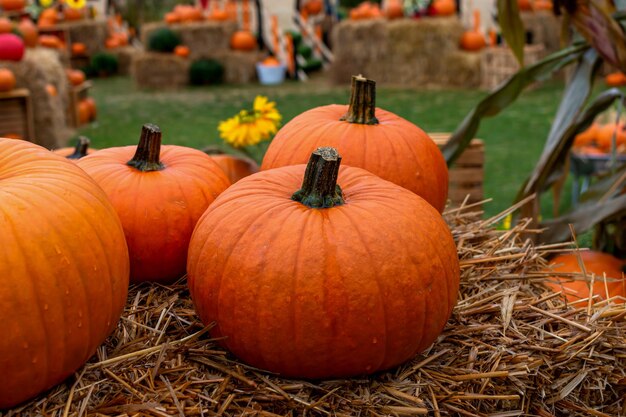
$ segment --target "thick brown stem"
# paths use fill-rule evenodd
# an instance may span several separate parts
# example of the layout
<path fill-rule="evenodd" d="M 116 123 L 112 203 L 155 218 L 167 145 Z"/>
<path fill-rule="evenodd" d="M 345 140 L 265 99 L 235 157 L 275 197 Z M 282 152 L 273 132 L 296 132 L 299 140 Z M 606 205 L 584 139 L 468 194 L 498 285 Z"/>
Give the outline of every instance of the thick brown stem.
<path fill-rule="evenodd" d="M 151 124 L 145 124 L 142 128 L 141 136 L 134 157 L 126 164 L 143 172 L 156 171 L 164 169 L 164 165 L 160 161 L 160 157 L 161 139 L 162 135 L 158 126 Z"/>
<path fill-rule="evenodd" d="M 66 157 L 68 159 L 79 159 L 87 155 L 89 146 L 90 146 L 90 141 L 87 137 L 83 136 L 79 136 L 75 147 L 74 152 Z"/>
<path fill-rule="evenodd" d="M 371 125 L 375 125 L 379 123 L 375 115 L 375 111 L 376 85 L 375 81 L 367 79 L 361 75 L 352 77 L 351 97 L 348 111 L 340 120 L 352 123 Z"/>
<path fill-rule="evenodd" d="M 322 147 L 313 152 L 307 165 L 301 189 L 297 191 L 292 195 L 292 199 L 301 203 L 311 208 L 331 208 L 331 207 L 344 204 L 341 188 L 337 184 L 337 178 L 340 165 L 341 159 L 336 149 L 329 147 Z"/>

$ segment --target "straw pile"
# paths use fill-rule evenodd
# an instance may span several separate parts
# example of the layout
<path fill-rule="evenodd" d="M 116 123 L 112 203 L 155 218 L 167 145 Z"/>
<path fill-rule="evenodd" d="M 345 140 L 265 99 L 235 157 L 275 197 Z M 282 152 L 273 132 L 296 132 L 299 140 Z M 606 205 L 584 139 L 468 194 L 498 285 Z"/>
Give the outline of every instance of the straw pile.
<path fill-rule="evenodd" d="M 218 58 L 230 50 L 230 39 L 237 27 L 235 22 L 225 22 L 204 21 L 200 22 L 192 22 L 181 24 L 168 25 L 163 22 L 155 22 L 145 24 L 142 29 L 142 43 L 148 46 L 151 34 L 155 31 L 164 28 L 169 28 L 180 36 L 182 43 L 190 48 L 190 59 L 194 60 L 202 58 Z"/>
<path fill-rule="evenodd" d="M 129 75 L 131 72 L 132 62 L 134 59 L 142 54 L 142 50 L 139 49 L 133 46 L 128 45 L 128 46 L 121 47 L 109 50 L 107 52 L 117 57 L 118 61 L 118 74 L 123 75 Z"/>
<path fill-rule="evenodd" d="M 96 356 L 72 378 L 43 396 L 9 412 L 6 416 L 27 415 L 139 415 L 143 416 L 242 415 L 250 416 L 313 415 L 354 416 L 358 415 L 513 416 L 532 414 L 542 416 L 622 416 L 626 389 L 625 307 L 611 303 L 567 305 L 560 295 L 547 290 L 540 282 L 546 278 L 544 255 L 562 250 L 564 245 L 535 247 L 521 236 L 532 232 L 525 221 L 508 231 L 498 231 L 493 228 L 507 213 L 482 221 L 479 213 L 456 209 L 447 212 L 446 217 L 453 230 L 461 261 L 462 279 L 459 302 L 448 325 L 436 344 L 401 367 L 369 377 L 346 380 L 314 381 L 288 380 L 246 366 L 219 347 L 195 316 L 184 282 L 172 286 L 146 285 L 131 287 L 127 308 L 116 331 L 98 351 Z"/>
<path fill-rule="evenodd" d="M 19 62 L 2 61 L 2 65 L 12 70 L 16 76 L 18 88 L 25 88 L 29 90 L 33 108 L 35 137 L 33 142 L 50 149 L 63 146 L 72 133 L 67 124 L 65 111 L 69 98 L 68 91 L 69 87 L 63 66 L 59 60 L 57 52 L 46 48 L 27 49 L 23 59 Z M 58 94 L 54 97 L 50 96 L 46 90 L 46 84 L 53 84 L 57 89 Z"/>
<path fill-rule="evenodd" d="M 189 83 L 189 71 L 190 61 L 172 54 L 162 53 L 148 52 L 137 56 L 132 60 L 131 67 L 131 74 L 136 84 L 139 88 L 154 89 L 176 89 L 185 86 Z"/>
<path fill-rule="evenodd" d="M 90 55 L 103 50 L 106 38 L 107 38 L 107 27 L 106 20 L 102 19 L 96 20 L 89 20 L 85 19 L 71 22 L 66 22 L 59 24 L 60 27 L 68 30 L 72 43 L 79 42 L 85 44 L 87 51 Z"/>
<path fill-rule="evenodd" d="M 560 38 L 561 30 L 561 20 L 549 11 L 537 11 L 535 12 L 525 12 L 521 14 L 525 29 L 531 32 L 533 40 L 533 44 L 542 44 L 544 47 L 547 54 L 553 53 L 561 49 L 561 42 Z"/>
<path fill-rule="evenodd" d="M 257 76 L 256 71 L 256 63 L 261 61 L 264 55 L 262 52 L 229 51 L 216 58 L 224 67 L 224 83 L 241 84 L 251 83 L 256 80 Z"/>
<path fill-rule="evenodd" d="M 333 33 L 333 40 L 335 59 L 332 69 L 333 81 L 343 84 L 350 79 L 351 74 L 362 73 L 384 84 L 392 84 L 416 86 L 434 85 L 439 86 L 478 86 L 480 81 L 480 63 L 477 54 L 459 52 L 459 40 L 464 30 L 457 16 L 448 18 L 402 19 L 389 22 L 381 19 L 365 21 L 345 21 L 337 25 Z"/>

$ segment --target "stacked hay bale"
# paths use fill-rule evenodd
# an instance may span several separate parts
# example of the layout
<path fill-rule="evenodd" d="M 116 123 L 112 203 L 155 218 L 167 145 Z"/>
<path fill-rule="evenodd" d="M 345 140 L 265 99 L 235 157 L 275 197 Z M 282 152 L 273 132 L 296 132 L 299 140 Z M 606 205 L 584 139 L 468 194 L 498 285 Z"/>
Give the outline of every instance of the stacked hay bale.
<path fill-rule="evenodd" d="M 146 52 L 136 57 L 133 61 L 131 67 L 131 73 L 138 88 L 157 89 L 174 89 L 182 87 L 189 84 L 189 73 L 190 61 L 172 54 L 152 52 Z"/>
<path fill-rule="evenodd" d="M 87 50 L 87 54 L 90 55 L 102 51 L 107 37 L 107 25 L 105 20 L 101 19 L 97 20 L 82 20 L 63 23 L 59 24 L 59 26 L 68 30 L 72 43 L 81 43 L 85 45 Z"/>
<path fill-rule="evenodd" d="M 63 146 L 72 133 L 67 125 L 65 109 L 67 105 L 68 91 L 68 84 L 64 70 L 56 52 L 45 48 L 28 49 L 21 62 L 3 61 L 2 66 L 11 69 L 17 78 L 17 88 L 24 88 L 29 90 L 33 107 L 35 137 L 33 142 L 51 149 Z M 47 90 L 48 83 L 54 85 L 57 91 L 56 95 L 49 94 Z"/>
<path fill-rule="evenodd" d="M 446 17 L 419 20 L 405 19 L 390 21 L 379 19 L 360 21 L 345 21 L 337 25 L 333 33 L 333 40 L 335 59 L 332 69 L 332 78 L 337 83 L 345 84 L 352 74 L 362 73 L 384 84 L 395 84 L 415 86 L 431 85 L 446 86 L 478 86 L 480 82 L 480 59 L 478 54 L 460 51 L 458 45 L 464 29 L 457 17 Z"/>
<path fill-rule="evenodd" d="M 118 74 L 123 75 L 129 75 L 131 72 L 132 63 L 135 58 L 141 56 L 143 51 L 133 46 L 128 45 L 110 50 L 106 52 L 116 57 L 118 62 Z"/>
<path fill-rule="evenodd" d="M 525 29 L 531 33 L 533 44 L 543 44 L 546 54 L 551 54 L 561 49 L 561 19 L 549 11 L 540 10 L 538 11 L 521 13 L 522 20 L 524 24 Z"/>

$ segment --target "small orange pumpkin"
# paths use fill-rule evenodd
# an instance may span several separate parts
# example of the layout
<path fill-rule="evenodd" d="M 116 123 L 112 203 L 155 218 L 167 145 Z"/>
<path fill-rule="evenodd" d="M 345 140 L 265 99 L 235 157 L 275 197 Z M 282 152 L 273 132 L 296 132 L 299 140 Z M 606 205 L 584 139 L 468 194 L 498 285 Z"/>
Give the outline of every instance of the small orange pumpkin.
<path fill-rule="evenodd" d="M 97 108 L 94 97 L 88 97 L 83 100 L 83 101 L 88 109 L 89 113 L 89 117 L 88 120 L 93 122 L 96 118 L 97 114 Z"/>
<path fill-rule="evenodd" d="M 316 15 L 322 12 L 323 8 L 323 1 L 321 0 L 308 0 L 304 5 L 303 7 L 309 15 Z"/>
<path fill-rule="evenodd" d="M 45 9 L 40 13 L 39 17 L 39 21 L 43 20 L 51 22 L 52 24 L 56 24 L 59 20 L 59 14 L 55 8 L 47 8 L 49 9 Z"/>
<path fill-rule="evenodd" d="M 402 4 L 400 0 L 387 0 L 385 4 L 384 13 L 387 19 L 395 19 L 404 17 L 404 9 Z"/>
<path fill-rule="evenodd" d="M 474 12 L 474 26 L 473 30 L 465 32 L 462 36 L 460 43 L 462 49 L 468 51 L 479 51 L 485 47 L 486 43 L 484 35 L 479 31 L 480 25 L 480 13 L 477 9 Z"/>
<path fill-rule="evenodd" d="M 453 16 L 456 12 L 456 4 L 454 0 L 435 0 L 432 4 L 432 6 L 436 16 Z"/>
<path fill-rule="evenodd" d="M 23 0 L 0 0 L 0 8 L 7 12 L 10 11 L 18 11 L 22 10 L 25 6 L 27 1 Z"/>
<path fill-rule="evenodd" d="M 85 80 L 85 73 L 80 70 L 68 69 L 67 68 L 66 73 L 68 79 L 72 85 L 77 86 L 83 84 Z"/>
<path fill-rule="evenodd" d="M 537 11 L 543 10 L 544 11 L 552 11 L 554 10 L 554 6 L 552 1 L 546 0 L 535 0 L 533 5 L 533 9 Z"/>
<path fill-rule="evenodd" d="M 517 0 L 519 10 L 522 11 L 532 11 L 533 7 L 531 1 L 529 0 Z"/>
<path fill-rule="evenodd" d="M 214 161 L 202 151 L 180 146 L 161 146 L 161 131 L 156 125 L 144 125 L 139 145 L 104 149 L 76 161 L 103 189 L 116 209 L 125 231 L 131 259 L 131 281 L 136 282 L 147 281 L 172 282 L 185 275 L 187 254 L 190 238 L 197 221 L 214 199 L 230 185 L 228 178 Z"/>
<path fill-rule="evenodd" d="M 183 45 L 179 45 L 175 47 L 174 52 L 175 55 L 180 57 L 185 58 L 189 57 L 190 53 L 190 50 L 188 46 Z"/>
<path fill-rule="evenodd" d="M 599 128 L 596 135 L 596 143 L 599 149 L 605 152 L 610 152 L 612 147 L 613 136 L 615 135 L 616 147 L 626 144 L 626 125 L 622 122 L 618 123 L 620 124 L 610 123 L 605 125 Z"/>
<path fill-rule="evenodd" d="M 0 17 L 0 34 L 5 33 L 11 33 L 13 29 L 13 25 L 9 19 L 2 17 Z"/>
<path fill-rule="evenodd" d="M 77 9 L 69 7 L 67 7 L 63 12 L 64 20 L 67 21 L 77 21 L 83 19 L 85 16 L 85 9 Z"/>
<path fill-rule="evenodd" d="M 589 128 L 575 136 L 574 147 L 588 146 L 592 144 L 596 141 L 596 138 L 600 129 L 600 125 L 594 122 Z"/>
<path fill-rule="evenodd" d="M 56 97 L 58 95 L 58 91 L 55 85 L 51 84 L 46 84 L 45 88 L 48 95 L 52 97 Z"/>
<path fill-rule="evenodd" d="M 280 66 L 281 64 L 275 57 L 271 56 L 270 56 L 266 58 L 260 63 L 265 66 Z"/>
<path fill-rule="evenodd" d="M 209 20 L 218 21 L 225 21 L 229 20 L 229 15 L 226 11 L 225 9 L 219 8 L 214 8 L 208 18 Z"/>
<path fill-rule="evenodd" d="M 90 119 L 90 115 L 91 113 L 89 104 L 84 101 L 86 100 L 80 100 L 77 105 L 78 118 L 78 122 L 80 126 L 81 125 L 89 123 Z"/>
<path fill-rule="evenodd" d="M 251 51 L 257 48 L 257 41 L 251 32 L 242 30 L 240 31 L 236 31 L 232 36 L 230 40 L 230 45 L 233 50 L 247 51 Z"/>
<path fill-rule="evenodd" d="M 605 82 L 607 86 L 612 87 L 621 87 L 626 85 L 626 75 L 622 72 L 614 72 L 605 76 Z"/>
<path fill-rule="evenodd" d="M 164 21 L 168 24 L 173 24 L 178 23 L 180 22 L 180 18 L 178 14 L 173 12 L 169 12 L 164 15 Z"/>
<path fill-rule="evenodd" d="M 10 91 L 14 89 L 16 84 L 16 79 L 14 74 L 11 70 L 4 68 L 0 68 L 0 92 L 6 92 Z"/>
<path fill-rule="evenodd" d="M 604 299 L 616 296 L 626 297 L 626 282 L 624 274 L 625 262 L 605 253 L 592 251 L 582 251 L 578 254 L 574 253 L 560 255 L 554 258 L 550 263 L 552 271 L 566 273 L 580 273 L 581 269 L 578 260 L 579 255 L 590 278 L 591 274 L 595 274 L 593 290 L 594 295 L 599 295 L 601 299 Z M 568 301 L 572 302 L 590 297 L 589 282 L 581 279 L 572 280 L 571 278 L 555 278 L 559 281 L 558 283 L 546 282 L 548 286 L 556 291 L 562 290 Z M 607 282 L 605 288 L 604 276 L 605 272 L 607 277 Z"/>
<path fill-rule="evenodd" d="M 243 178 L 258 172 L 259 171 L 259 167 L 257 163 L 251 159 L 246 157 L 226 154 L 220 151 L 206 150 L 205 151 L 220 167 L 228 177 L 232 184 L 233 184 Z"/>
<path fill-rule="evenodd" d="M 25 46 L 31 48 L 37 46 L 38 40 L 38 32 L 37 28 L 33 22 L 28 18 L 23 18 L 18 25 L 18 29 L 22 34 Z"/>
<path fill-rule="evenodd" d="M 87 52 L 87 48 L 85 44 L 77 42 L 78 43 L 73 43 L 71 47 L 72 51 L 72 55 L 77 56 L 82 56 L 86 54 Z"/>
<path fill-rule="evenodd" d="M 63 44 L 60 39 L 56 36 L 52 35 L 40 35 L 38 39 L 38 42 L 40 46 L 50 48 L 58 49 L 62 48 Z"/>

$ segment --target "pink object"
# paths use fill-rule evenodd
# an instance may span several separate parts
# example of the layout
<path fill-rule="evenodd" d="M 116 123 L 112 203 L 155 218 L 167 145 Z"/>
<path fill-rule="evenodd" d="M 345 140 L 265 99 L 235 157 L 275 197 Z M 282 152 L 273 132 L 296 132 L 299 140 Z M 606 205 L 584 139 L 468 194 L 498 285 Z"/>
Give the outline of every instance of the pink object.
<path fill-rule="evenodd" d="M 209 0 L 199 0 L 201 8 L 204 10 L 207 10 L 209 2 Z"/>
<path fill-rule="evenodd" d="M 16 35 L 8 33 L 10 34 L 0 34 L 0 60 L 21 61 L 24 54 L 25 47 L 22 39 Z"/>

